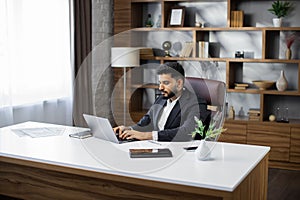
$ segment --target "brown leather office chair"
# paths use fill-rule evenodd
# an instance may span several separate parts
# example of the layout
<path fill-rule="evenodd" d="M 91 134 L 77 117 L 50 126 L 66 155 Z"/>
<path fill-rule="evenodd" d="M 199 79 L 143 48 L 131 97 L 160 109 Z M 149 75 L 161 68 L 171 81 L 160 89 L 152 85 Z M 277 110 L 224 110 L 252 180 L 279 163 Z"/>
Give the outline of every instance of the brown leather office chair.
<path fill-rule="evenodd" d="M 192 90 L 190 91 L 194 91 L 198 98 L 199 97 L 205 99 L 208 105 L 208 109 L 214 111 L 221 110 L 226 107 L 225 106 L 226 90 L 225 83 L 220 81 L 214 80 L 195 77 L 186 77 L 186 81 L 185 86 L 186 88 Z M 192 88 L 193 90 L 190 89 Z"/>
<path fill-rule="evenodd" d="M 214 80 L 195 77 L 186 77 L 185 86 L 188 89 L 193 92 L 194 91 L 198 99 L 199 98 L 203 99 L 206 101 L 207 105 L 206 110 L 210 111 L 210 115 L 209 117 L 205 116 L 202 120 L 204 124 L 208 125 L 213 121 L 210 119 L 215 119 L 216 124 L 216 128 L 218 128 L 222 127 L 225 119 L 225 115 L 226 109 L 225 105 L 226 95 L 226 87 L 225 83 L 220 81 Z M 205 109 L 206 108 L 200 108 L 200 119 L 201 117 L 201 109 Z M 204 113 L 206 112 L 205 110 Z"/>

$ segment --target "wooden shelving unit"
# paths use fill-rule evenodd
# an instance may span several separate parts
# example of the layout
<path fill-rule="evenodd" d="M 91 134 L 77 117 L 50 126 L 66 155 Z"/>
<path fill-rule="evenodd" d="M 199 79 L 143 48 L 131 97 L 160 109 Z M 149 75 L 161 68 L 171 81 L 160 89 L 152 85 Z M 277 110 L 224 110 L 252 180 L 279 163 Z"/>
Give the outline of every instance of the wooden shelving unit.
<path fill-rule="evenodd" d="M 219 139 L 222 141 L 255 144 L 272 146 L 270 159 L 272 166 L 295 169 L 300 169 L 300 147 L 295 141 L 299 142 L 300 118 L 300 112 L 296 119 L 290 121 L 290 123 L 283 123 L 269 122 L 268 117 L 271 112 L 270 109 L 270 99 L 282 98 L 300 102 L 300 59 L 289 60 L 279 58 L 279 54 L 278 45 L 280 41 L 280 34 L 284 32 L 300 32 L 300 27 L 253 27 L 246 23 L 244 27 L 231 27 L 231 11 L 238 10 L 241 3 L 250 0 L 226 0 L 206 1 L 209 2 L 218 2 L 227 3 L 227 13 L 226 26 L 222 27 L 205 27 L 203 28 L 190 26 L 176 27 L 167 27 L 169 15 L 172 7 L 176 6 L 180 3 L 202 3 L 203 0 L 184 1 L 172 0 L 115 0 L 115 5 L 118 4 L 115 8 L 115 34 L 119 33 L 126 30 L 130 30 L 133 32 L 148 32 L 177 31 L 190 32 L 195 46 L 191 57 L 168 57 L 146 56 L 140 58 L 143 60 L 152 60 L 161 63 L 168 61 L 199 61 L 224 62 L 226 65 L 226 85 L 228 93 L 254 94 L 260 96 L 260 109 L 261 113 L 259 121 L 251 121 L 246 118 L 233 120 L 226 120 L 225 127 L 229 130 Z M 196 45 L 198 41 L 210 41 L 209 34 L 215 32 L 256 32 L 260 34 L 262 46 L 261 55 L 259 59 L 218 57 L 214 56 L 210 58 L 197 58 Z M 275 89 L 263 91 L 251 87 L 245 90 L 238 90 L 234 89 L 234 83 L 242 81 L 242 75 L 245 64 L 256 64 L 254 63 L 264 64 L 262 63 L 270 64 L 274 63 L 288 65 L 285 70 L 289 70 L 289 65 L 297 69 L 297 85 L 293 88 L 283 92 L 280 92 Z M 153 5 L 157 5 L 160 10 L 161 18 L 161 28 L 148 28 L 144 27 L 143 14 L 143 8 L 148 5 Z M 137 116 L 139 112 L 136 106 L 133 112 Z M 135 39 L 129 36 L 127 42 Z M 129 17 L 122 18 L 126 13 Z M 137 105 L 134 99 L 130 101 Z M 121 45 L 123 41 L 115 45 Z M 146 111 L 141 109 L 141 113 Z M 261 2 L 258 0 L 257 5 Z"/>

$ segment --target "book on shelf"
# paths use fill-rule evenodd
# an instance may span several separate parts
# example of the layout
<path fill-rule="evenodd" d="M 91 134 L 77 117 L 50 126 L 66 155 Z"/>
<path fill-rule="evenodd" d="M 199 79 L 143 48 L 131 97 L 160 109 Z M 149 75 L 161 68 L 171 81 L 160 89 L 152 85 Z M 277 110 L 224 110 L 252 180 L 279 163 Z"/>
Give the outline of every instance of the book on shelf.
<path fill-rule="evenodd" d="M 260 109 L 258 108 L 249 108 L 249 112 L 258 113 L 260 113 Z"/>
<path fill-rule="evenodd" d="M 249 115 L 260 115 L 260 109 L 256 109 L 250 108 L 248 112 Z"/>
<path fill-rule="evenodd" d="M 235 86 L 234 89 L 239 90 L 245 90 L 247 88 L 244 86 Z"/>
<path fill-rule="evenodd" d="M 249 117 L 259 117 L 261 115 L 259 113 L 255 114 L 257 113 L 248 113 Z"/>
<path fill-rule="evenodd" d="M 259 118 L 255 119 L 257 118 L 249 118 L 250 121 L 259 121 Z"/>
<path fill-rule="evenodd" d="M 235 86 L 244 87 L 248 87 L 250 85 L 247 83 L 235 83 Z"/>
<path fill-rule="evenodd" d="M 235 83 L 235 85 L 234 89 L 241 90 L 245 90 L 249 85 L 246 83 Z"/>
<path fill-rule="evenodd" d="M 191 54 L 193 49 L 193 42 L 185 42 L 185 43 L 179 55 L 181 57 L 190 57 Z"/>
<path fill-rule="evenodd" d="M 230 24 L 231 27 L 243 27 L 244 16 L 244 12 L 241 10 L 237 10 L 235 11 L 231 11 L 231 15 Z"/>
<path fill-rule="evenodd" d="M 203 41 L 199 41 L 198 44 L 199 53 L 198 57 L 203 58 L 208 58 L 209 56 L 209 42 Z"/>

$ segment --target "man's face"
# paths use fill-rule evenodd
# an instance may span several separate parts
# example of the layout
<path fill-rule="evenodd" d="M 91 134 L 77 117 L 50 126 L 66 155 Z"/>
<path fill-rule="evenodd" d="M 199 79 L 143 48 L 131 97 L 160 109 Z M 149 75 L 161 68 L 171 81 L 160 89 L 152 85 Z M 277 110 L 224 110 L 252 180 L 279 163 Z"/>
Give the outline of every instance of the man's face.
<path fill-rule="evenodd" d="M 173 78 L 172 78 L 170 74 L 162 74 L 160 75 L 159 76 L 159 89 L 164 97 L 164 98 L 171 99 L 175 99 L 181 94 L 182 90 L 182 81 L 181 79 L 177 80 Z"/>

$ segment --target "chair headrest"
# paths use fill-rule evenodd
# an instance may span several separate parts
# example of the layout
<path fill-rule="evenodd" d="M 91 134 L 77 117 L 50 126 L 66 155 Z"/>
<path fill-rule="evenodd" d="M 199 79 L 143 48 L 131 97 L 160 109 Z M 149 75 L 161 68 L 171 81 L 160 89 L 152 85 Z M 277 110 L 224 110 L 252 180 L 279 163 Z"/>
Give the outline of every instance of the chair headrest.
<path fill-rule="evenodd" d="M 194 91 L 198 98 L 199 97 L 205 99 L 208 105 L 218 106 L 222 106 L 224 104 L 224 100 L 226 92 L 226 90 L 225 83 L 220 81 L 208 79 L 193 77 L 186 77 L 185 86 L 188 89 L 193 92 Z"/>

